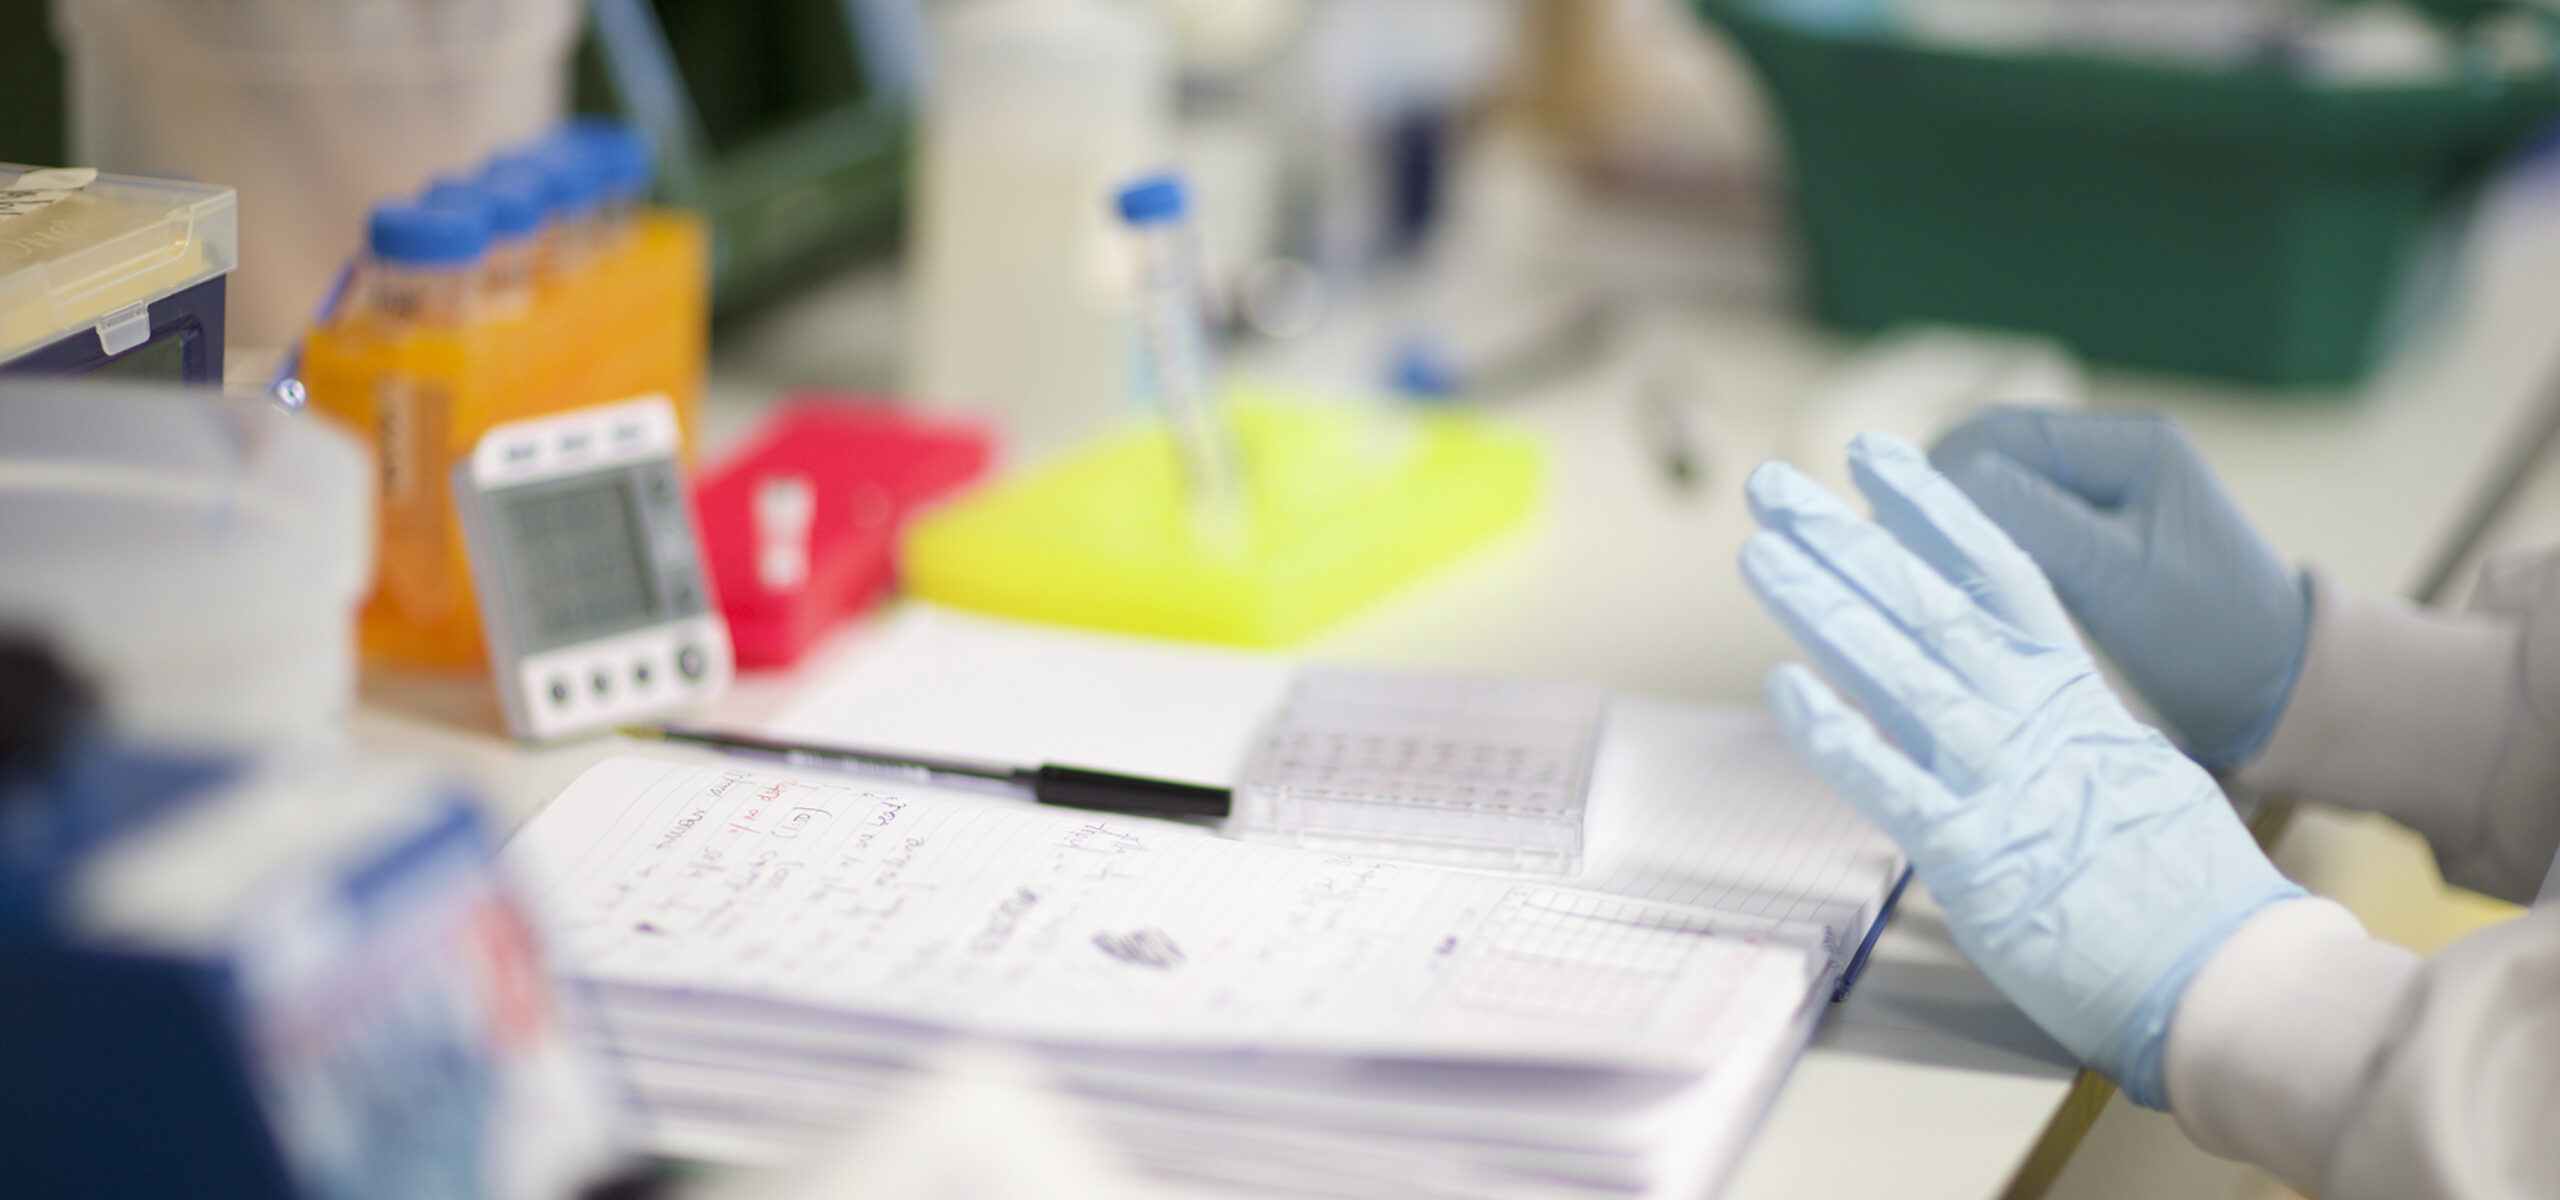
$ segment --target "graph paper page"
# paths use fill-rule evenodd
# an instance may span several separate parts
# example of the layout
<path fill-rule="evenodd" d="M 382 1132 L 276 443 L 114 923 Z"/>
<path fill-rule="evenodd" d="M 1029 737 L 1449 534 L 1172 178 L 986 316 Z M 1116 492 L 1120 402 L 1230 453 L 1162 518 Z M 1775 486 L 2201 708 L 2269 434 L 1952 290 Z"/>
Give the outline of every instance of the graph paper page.
<path fill-rule="evenodd" d="M 788 774 L 620 757 L 590 769 L 509 845 L 510 861 L 547 894 L 574 974 L 611 983 L 723 990 L 1056 1042 L 1233 1045 L 1272 1049 L 1701 1066 L 1714 1062 L 1729 1038 L 1800 1010 L 1819 965 L 1798 947 L 1734 936 L 1745 923 L 1681 907 L 1495 877 L 1230 842 L 1177 825 L 1075 814 L 1008 801 L 818 774 Z"/>
<path fill-rule="evenodd" d="M 1613 699 L 1593 780 L 1590 823 L 1592 864 L 1575 885 L 1604 892 L 1834 928 L 1852 947 L 1901 873 L 1905 861 L 1893 843 L 1846 804 L 1794 752 L 1763 714 L 1622 695 Z"/>

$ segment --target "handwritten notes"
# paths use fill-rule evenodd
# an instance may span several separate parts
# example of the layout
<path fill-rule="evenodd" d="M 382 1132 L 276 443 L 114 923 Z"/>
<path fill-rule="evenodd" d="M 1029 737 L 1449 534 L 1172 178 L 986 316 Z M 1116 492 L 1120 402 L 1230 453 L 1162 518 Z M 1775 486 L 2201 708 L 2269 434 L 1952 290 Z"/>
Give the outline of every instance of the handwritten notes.
<path fill-rule="evenodd" d="M 783 737 L 1013 762 L 1057 762 L 1209 783 L 1236 784 L 1273 712 L 1285 701 L 1296 666 L 1275 656 L 1029 625 L 909 603 L 855 655 L 779 715 L 770 732 Z M 1581 873 L 1557 885 L 1809 926 L 1845 953 L 1861 941 L 1905 864 L 1897 849 L 1835 794 L 1793 753 L 1764 714 L 1619 694 L 1610 698 L 1589 789 L 1588 834 Z"/>
<path fill-rule="evenodd" d="M 816 773 L 778 774 L 622 758 L 595 768 L 531 824 L 509 853 L 552 893 L 570 970 L 590 980 L 654 1149 L 722 1161 L 767 1161 L 829 1136 L 841 1120 L 893 1111 L 940 1030 L 1028 1043 L 1122 1148 L 1152 1174 L 1193 1184 L 1341 1195 L 1509 1197 L 1700 1195 L 1729 1164 L 1820 1010 L 1820 988 L 1858 944 L 1903 868 L 1899 855 L 1790 753 L 1763 716 L 1624 696 L 1611 698 L 1592 775 L 1585 868 L 1570 879 L 1473 874 L 1222 840 L 1192 826 L 1064 813 L 1015 801 Z M 1297 668 L 1276 658 L 1022 626 L 913 606 L 780 716 L 769 733 L 1002 761 L 1054 762 L 1232 784 Z"/>
<path fill-rule="evenodd" d="M 508 853 L 551 892 L 573 970 L 604 983 L 726 991 L 1057 1043 L 1230 1046 L 1412 1055 L 1703 1063 L 1717 1053 L 1731 1007 L 1798 1004 L 1819 967 L 1820 951 L 1759 937 L 1774 923 L 1534 883 L 1225 841 L 1181 825 L 1060 813 L 1010 801 L 822 775 L 788 775 L 619 757 L 589 771 L 528 827 Z"/>

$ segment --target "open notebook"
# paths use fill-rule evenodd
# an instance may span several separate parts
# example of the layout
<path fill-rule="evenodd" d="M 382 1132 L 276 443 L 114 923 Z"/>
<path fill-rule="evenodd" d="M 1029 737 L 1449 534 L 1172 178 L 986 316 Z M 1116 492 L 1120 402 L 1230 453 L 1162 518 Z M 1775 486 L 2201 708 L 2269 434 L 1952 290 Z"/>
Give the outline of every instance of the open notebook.
<path fill-rule="evenodd" d="M 831 1122 L 884 1108 L 921 1055 L 951 1036 L 994 1036 L 1039 1048 L 1118 1140 L 1158 1173 L 1178 1179 L 1357 1195 L 1694 1194 L 1725 1170 L 1903 873 L 1900 856 L 1802 769 L 1760 717 L 1627 697 L 1612 701 L 1593 782 L 1590 852 L 1581 877 L 1536 880 L 1226 841 L 1197 826 L 1065 812 L 997 798 L 848 776 L 620 757 L 592 769 L 525 828 L 508 853 L 550 892 L 571 968 L 592 986 L 659 1148 L 686 1156 L 753 1161 L 784 1153 Z M 1230 782 L 1293 668 L 1278 658 L 1023 627 L 911 607 L 774 725 L 781 735 Z"/>

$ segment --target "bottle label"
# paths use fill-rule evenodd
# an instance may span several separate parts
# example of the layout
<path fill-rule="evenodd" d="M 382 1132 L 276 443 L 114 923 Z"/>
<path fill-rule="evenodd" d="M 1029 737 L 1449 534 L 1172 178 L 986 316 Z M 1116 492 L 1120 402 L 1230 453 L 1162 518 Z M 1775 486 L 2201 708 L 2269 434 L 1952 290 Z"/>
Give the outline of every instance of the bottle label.
<path fill-rule="evenodd" d="M 372 302 L 377 318 L 387 325 L 404 325 L 421 321 L 426 313 L 427 291 L 415 281 L 387 277 L 377 283 Z"/>
<path fill-rule="evenodd" d="M 441 620 L 458 608 L 467 582 L 455 579 L 446 551 L 449 505 L 446 472 L 450 440 L 451 394 L 443 382 L 392 372 L 382 376 L 375 386 L 374 409 L 381 531 L 381 581 L 386 600 L 418 622 Z"/>
<path fill-rule="evenodd" d="M 448 400 L 446 389 L 437 382 L 391 372 L 377 380 L 374 411 L 376 425 L 380 493 L 387 514 L 399 506 L 442 500 L 441 464 L 448 439 Z"/>

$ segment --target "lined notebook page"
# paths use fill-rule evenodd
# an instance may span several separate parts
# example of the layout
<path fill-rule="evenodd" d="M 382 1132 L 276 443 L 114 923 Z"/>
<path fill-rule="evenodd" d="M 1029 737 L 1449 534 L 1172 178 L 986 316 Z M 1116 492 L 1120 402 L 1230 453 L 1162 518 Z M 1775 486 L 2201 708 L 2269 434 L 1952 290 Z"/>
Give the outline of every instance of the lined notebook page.
<path fill-rule="evenodd" d="M 608 983 L 723 990 L 1058 1042 L 1229 1045 L 1348 1052 L 1705 1066 L 1732 1038 L 1796 1013 L 1820 968 L 1798 947 L 1734 939 L 1743 922 L 1668 905 L 1500 878 L 1237 843 L 1172 824 L 1090 816 L 923 788 L 622 757 L 592 768 L 530 823 L 508 849 L 509 860 L 549 896 L 572 971 Z"/>
<path fill-rule="evenodd" d="M 1231 785 L 1242 772 L 1263 724 L 1286 695 L 1294 666 L 1280 656 L 1010 622 L 909 603 L 845 663 L 776 718 L 775 736 L 1029 763 L 1054 762 Z M 1839 955 L 1853 949 L 1903 869 L 1900 853 L 1805 767 L 1761 713 L 1620 695 L 1612 698 L 1593 778 L 1585 868 L 1571 886 L 1823 929 Z"/>

